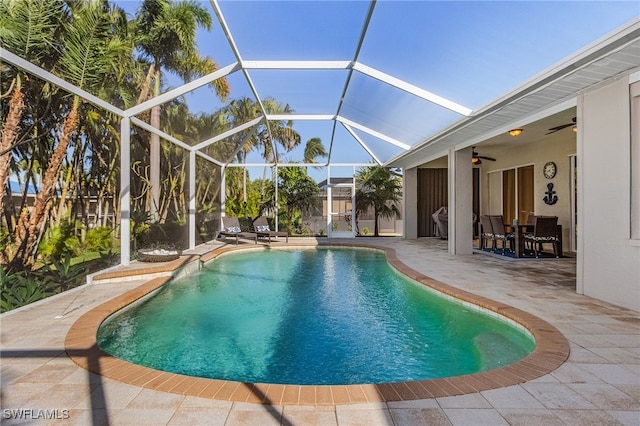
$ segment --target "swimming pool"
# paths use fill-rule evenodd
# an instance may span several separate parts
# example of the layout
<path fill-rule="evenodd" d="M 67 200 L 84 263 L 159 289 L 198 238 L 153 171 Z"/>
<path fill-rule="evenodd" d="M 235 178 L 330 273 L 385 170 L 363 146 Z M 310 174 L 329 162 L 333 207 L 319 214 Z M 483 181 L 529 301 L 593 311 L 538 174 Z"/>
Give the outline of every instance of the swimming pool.
<path fill-rule="evenodd" d="M 329 248 L 303 250 L 271 250 L 222 256 L 198 273 L 165 286 L 156 294 L 109 318 L 99 329 L 98 342 L 105 351 L 128 361 L 161 370 L 195 376 L 249 382 L 292 384 L 342 384 L 395 382 L 461 375 L 500 367 L 523 358 L 534 349 L 533 339 L 519 328 L 467 306 L 444 299 L 396 272 L 379 251 Z"/>

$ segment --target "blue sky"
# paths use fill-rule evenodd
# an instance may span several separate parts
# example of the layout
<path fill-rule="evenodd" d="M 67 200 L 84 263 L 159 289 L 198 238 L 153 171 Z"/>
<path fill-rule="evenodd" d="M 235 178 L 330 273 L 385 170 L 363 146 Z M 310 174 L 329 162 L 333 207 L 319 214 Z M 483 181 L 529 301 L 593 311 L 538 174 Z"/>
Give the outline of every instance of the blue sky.
<path fill-rule="evenodd" d="M 640 15 L 640 2 L 634 1 L 389 1 L 377 3 L 357 61 L 472 109 L 477 109 L 529 79 L 555 63 Z M 352 60 L 369 4 L 364 1 L 236 1 L 221 1 L 222 11 L 244 60 Z M 390 87 L 359 73 L 354 73 L 352 85 L 346 95 L 342 115 L 410 145 L 418 142 L 459 119 L 460 115 Z M 307 114 L 335 114 L 347 75 L 346 71 L 255 71 L 249 73 L 261 97 L 273 97 L 292 106 L 296 112 Z M 216 20 L 210 32 L 200 31 L 198 39 L 201 53 L 214 58 L 221 67 L 236 61 Z M 370 158 L 345 130 L 338 126 L 334 143 L 333 160 L 341 162 L 368 162 Z M 313 137 L 320 137 L 328 148 L 331 138 L 332 123 L 297 121 L 293 127 L 302 135 L 303 142 Z M 202 88 L 186 97 L 192 112 L 213 112 L 222 105 L 207 88 Z M 399 148 L 357 130 L 358 135 L 384 160 L 398 153 Z M 229 77 L 232 99 L 252 95 L 242 75 L 237 73 Z M 301 149 L 285 155 L 290 160 L 301 160 Z M 138 2 L 120 2 L 132 14 Z M 181 82 L 172 78 L 168 83 L 176 87 Z M 261 162 L 256 155 L 248 161 Z"/>

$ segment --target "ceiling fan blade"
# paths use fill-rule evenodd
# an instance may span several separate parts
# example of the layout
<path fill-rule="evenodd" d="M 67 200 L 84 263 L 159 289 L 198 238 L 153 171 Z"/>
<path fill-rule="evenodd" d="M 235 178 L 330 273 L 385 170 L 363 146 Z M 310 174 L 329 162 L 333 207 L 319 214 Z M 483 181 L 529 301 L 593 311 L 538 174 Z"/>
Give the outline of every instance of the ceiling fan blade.
<path fill-rule="evenodd" d="M 477 156 L 477 158 L 483 159 L 491 161 L 496 161 L 496 159 L 494 158 L 483 156 Z"/>
<path fill-rule="evenodd" d="M 572 122 L 547 129 L 549 130 L 549 132 L 545 134 L 547 135 L 553 133 L 568 127 L 576 125 L 577 121 L 577 117 L 574 117 L 570 120 L 572 120 Z"/>
<path fill-rule="evenodd" d="M 570 123 L 566 124 L 558 126 L 548 129 L 549 131 L 546 135 L 557 132 L 558 131 L 568 127 L 573 126 L 576 124 L 574 123 Z"/>

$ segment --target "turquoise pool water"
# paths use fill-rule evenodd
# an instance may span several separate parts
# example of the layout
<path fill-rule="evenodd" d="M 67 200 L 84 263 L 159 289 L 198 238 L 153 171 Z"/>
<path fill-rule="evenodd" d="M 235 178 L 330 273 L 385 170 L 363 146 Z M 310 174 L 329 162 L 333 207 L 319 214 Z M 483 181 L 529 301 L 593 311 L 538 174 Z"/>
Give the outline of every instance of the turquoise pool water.
<path fill-rule="evenodd" d="M 106 352 L 131 362 L 161 370 L 194 376 L 248 382 L 291 384 L 351 384 L 395 382 L 462 375 L 499 367 L 520 360 L 531 352 L 535 345 L 530 336 L 512 325 L 439 296 L 395 271 L 379 251 L 358 249 L 316 248 L 303 250 L 270 250 L 223 255 L 197 274 L 169 283 L 154 295 L 116 314 L 103 323 L 98 332 L 98 342 Z"/>

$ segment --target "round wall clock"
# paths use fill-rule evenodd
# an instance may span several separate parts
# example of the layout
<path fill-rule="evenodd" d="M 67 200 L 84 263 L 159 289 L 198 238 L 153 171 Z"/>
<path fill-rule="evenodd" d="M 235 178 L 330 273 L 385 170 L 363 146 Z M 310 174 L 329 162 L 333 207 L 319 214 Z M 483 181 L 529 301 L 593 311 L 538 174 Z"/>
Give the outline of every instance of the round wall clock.
<path fill-rule="evenodd" d="M 544 165 L 543 172 L 544 176 L 548 179 L 551 179 L 555 177 L 557 170 L 556 164 L 553 162 L 548 162 Z"/>

